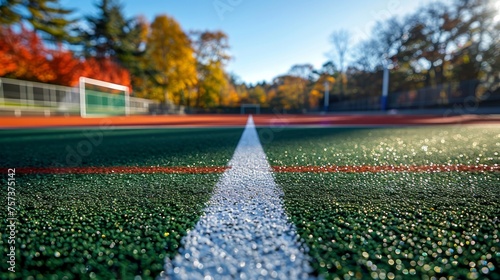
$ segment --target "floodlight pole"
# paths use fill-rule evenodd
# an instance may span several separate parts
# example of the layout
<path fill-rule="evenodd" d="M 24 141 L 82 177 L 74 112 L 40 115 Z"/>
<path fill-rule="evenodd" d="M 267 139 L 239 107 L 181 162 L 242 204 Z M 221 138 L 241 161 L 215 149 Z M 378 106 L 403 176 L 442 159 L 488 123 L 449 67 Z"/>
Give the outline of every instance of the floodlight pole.
<path fill-rule="evenodd" d="M 386 58 L 384 58 L 383 68 L 384 66 L 383 73 L 383 85 L 382 90 L 381 105 L 381 109 L 382 111 L 386 111 L 387 109 L 388 93 L 389 87 L 389 64 Z"/>
<path fill-rule="evenodd" d="M 325 81 L 324 84 L 325 91 L 324 96 L 324 112 L 326 113 L 328 111 L 329 105 L 329 85 L 328 81 Z"/>

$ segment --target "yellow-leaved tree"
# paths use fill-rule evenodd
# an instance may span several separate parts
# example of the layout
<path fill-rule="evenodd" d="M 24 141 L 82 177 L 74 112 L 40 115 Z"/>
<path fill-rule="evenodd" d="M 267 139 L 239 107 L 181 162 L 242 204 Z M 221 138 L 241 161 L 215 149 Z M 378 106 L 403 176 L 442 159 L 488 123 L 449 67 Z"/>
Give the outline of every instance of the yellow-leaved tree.
<path fill-rule="evenodd" d="M 196 61 L 193 50 L 188 37 L 183 31 L 178 23 L 172 18 L 165 15 L 160 15 L 155 18 L 151 25 L 149 34 L 147 40 L 147 46 L 146 53 L 144 57 L 145 65 L 148 69 L 149 82 L 151 83 L 149 94 L 150 98 L 169 103 L 171 102 L 178 105 L 184 103 L 185 95 L 196 85 L 197 81 Z"/>
<path fill-rule="evenodd" d="M 227 103 L 225 91 L 228 84 L 227 76 L 224 70 L 225 65 L 230 59 L 229 51 L 228 36 L 223 31 L 203 31 L 205 32 L 195 31 L 191 33 L 193 47 L 194 47 L 197 66 L 198 79 L 196 96 L 194 102 L 194 106 L 199 107 L 207 107 L 220 106 Z"/>

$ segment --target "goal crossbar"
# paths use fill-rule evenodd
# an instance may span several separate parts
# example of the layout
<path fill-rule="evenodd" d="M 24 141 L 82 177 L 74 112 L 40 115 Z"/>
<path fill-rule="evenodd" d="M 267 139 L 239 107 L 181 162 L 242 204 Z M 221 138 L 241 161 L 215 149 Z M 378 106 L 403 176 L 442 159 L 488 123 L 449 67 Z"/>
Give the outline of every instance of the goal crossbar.
<path fill-rule="evenodd" d="M 130 107 L 129 87 L 121 85 L 89 78 L 85 77 L 80 77 L 79 80 L 80 102 L 80 113 L 81 117 L 87 117 L 86 86 L 84 85 L 88 84 L 110 89 L 122 91 L 124 92 L 125 106 L 125 115 L 129 115 Z"/>
<path fill-rule="evenodd" d="M 241 114 L 245 114 L 245 109 L 252 108 L 256 110 L 256 114 L 260 114 L 260 104 L 241 104 L 241 110 L 240 108 Z"/>

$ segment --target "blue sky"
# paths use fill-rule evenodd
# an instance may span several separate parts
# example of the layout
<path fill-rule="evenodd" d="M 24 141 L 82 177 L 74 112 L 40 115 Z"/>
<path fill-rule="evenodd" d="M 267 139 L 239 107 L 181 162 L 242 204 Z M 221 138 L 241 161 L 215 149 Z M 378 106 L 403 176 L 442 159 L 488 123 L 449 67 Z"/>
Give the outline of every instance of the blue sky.
<path fill-rule="evenodd" d="M 287 72 L 293 64 L 311 63 L 318 68 L 328 60 L 327 53 L 333 49 L 328 39 L 333 31 L 341 29 L 348 29 L 353 35 L 353 47 L 358 42 L 369 37 L 371 29 L 377 20 L 383 20 L 392 15 L 405 15 L 434 0 L 360 0 L 354 1 L 310 0 L 163 0 L 122 0 L 126 16 L 144 14 L 151 22 L 157 14 L 166 14 L 172 16 L 179 22 L 185 31 L 194 30 L 221 30 L 228 34 L 233 59 L 228 66 L 228 70 L 237 75 L 244 81 L 252 83 L 264 80 L 270 81 L 274 77 Z M 98 0 L 81 1 L 63 0 L 62 4 L 66 7 L 77 8 L 79 13 L 87 14 L 96 12 L 93 4 Z"/>

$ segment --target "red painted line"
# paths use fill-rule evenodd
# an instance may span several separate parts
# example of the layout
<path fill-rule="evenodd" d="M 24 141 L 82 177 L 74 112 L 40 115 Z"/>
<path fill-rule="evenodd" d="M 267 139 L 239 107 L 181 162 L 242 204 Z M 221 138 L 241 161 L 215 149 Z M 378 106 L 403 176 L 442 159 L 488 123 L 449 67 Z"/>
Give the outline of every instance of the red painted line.
<path fill-rule="evenodd" d="M 181 174 L 198 174 L 221 173 L 228 169 L 230 167 L 23 167 L 21 168 L 15 168 L 17 174 L 114 174 L 112 173 L 121 174 L 144 174 L 159 173 L 174 174 L 172 173 Z M 6 173 L 8 168 L 0 168 L 2 173 Z"/>
<path fill-rule="evenodd" d="M 273 172 L 284 173 L 368 173 L 391 172 L 500 172 L 500 165 L 459 165 L 401 165 L 369 166 L 367 165 L 357 166 L 272 166 Z M 23 167 L 19 168 L 15 168 L 17 174 L 114 174 L 148 174 L 157 173 L 174 174 L 199 174 L 222 173 L 231 167 Z M 8 173 L 8 168 L 0 168 L 1 173 Z"/>
<path fill-rule="evenodd" d="M 314 173 L 368 173 L 391 172 L 500 172 L 500 166 L 496 164 L 494 165 L 459 165 L 402 165 L 396 166 L 392 165 L 378 166 L 369 166 L 365 165 L 361 166 L 273 166 L 273 171 L 281 173 L 307 173 L 305 172 Z"/>

